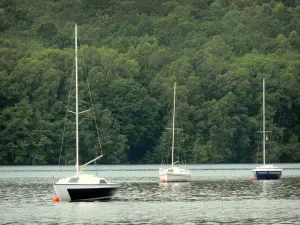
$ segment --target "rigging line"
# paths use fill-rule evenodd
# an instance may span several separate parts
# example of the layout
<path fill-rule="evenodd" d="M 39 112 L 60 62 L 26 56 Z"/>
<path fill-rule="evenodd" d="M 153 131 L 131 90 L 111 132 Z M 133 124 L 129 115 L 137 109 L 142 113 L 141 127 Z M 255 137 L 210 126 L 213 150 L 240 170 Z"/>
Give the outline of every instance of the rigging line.
<path fill-rule="evenodd" d="M 168 165 L 168 160 L 170 156 L 170 152 L 172 139 L 172 135 L 170 131 L 169 133 L 169 142 L 168 146 L 167 150 L 168 148 L 167 157 L 167 163 Z"/>
<path fill-rule="evenodd" d="M 278 153 L 277 152 L 274 147 L 276 145 L 275 142 L 275 141 L 273 143 L 273 140 L 275 140 L 275 138 L 274 139 L 272 134 L 271 132 L 268 137 L 268 143 L 267 141 L 268 147 L 268 153 L 269 163 L 271 163 L 271 162 L 276 160 L 276 161 L 278 160 L 279 161 Z"/>
<path fill-rule="evenodd" d="M 175 137 L 177 141 L 176 142 L 176 146 L 178 158 L 177 162 L 178 161 L 179 163 L 180 159 L 180 155 L 181 151 L 180 153 L 181 150 L 180 145 L 178 139 L 179 135 L 178 134 L 178 129 L 175 134 Z"/>
<path fill-rule="evenodd" d="M 78 124 L 79 128 L 80 131 L 84 130 L 83 127 L 82 122 L 81 122 Z M 79 171 L 80 169 L 80 174 L 84 169 L 84 167 L 80 167 Z M 79 164 L 80 166 L 80 162 L 78 162 Z M 82 119 L 81 121 L 83 121 Z M 83 158 L 82 156 L 81 158 Z"/>
<path fill-rule="evenodd" d="M 175 134 L 176 136 L 176 141 L 177 139 L 176 145 L 178 157 L 178 161 L 180 161 L 180 157 L 182 153 L 183 157 L 182 162 L 184 158 L 185 160 L 185 155 L 184 148 L 182 148 L 182 138 L 180 137 L 183 137 L 183 133 L 182 129 L 177 128 L 179 129 L 177 129 Z M 179 127 L 183 127 L 182 124 L 181 122 L 178 123 L 181 123 L 181 125 L 177 126 Z"/>
<path fill-rule="evenodd" d="M 256 160 L 256 164 L 257 164 L 261 163 L 259 161 L 261 158 L 260 154 L 261 150 L 260 151 L 261 146 L 260 148 L 261 144 L 261 140 L 262 136 L 261 138 L 261 133 L 257 133 L 256 136 L 257 138 L 256 143 L 258 143 L 257 146 Z"/>
<path fill-rule="evenodd" d="M 271 156 L 272 158 L 271 154 L 270 149 L 271 148 L 270 143 L 266 140 L 267 136 L 269 140 L 270 137 L 268 137 L 266 134 L 265 139 L 266 144 L 264 145 L 266 145 L 266 149 L 265 149 L 267 154 L 266 155 L 267 161 L 266 159 L 267 163 L 270 163 L 271 161 Z"/>
<path fill-rule="evenodd" d="M 94 119 L 95 124 L 96 128 L 97 136 L 98 141 L 101 154 L 103 154 L 101 143 L 99 132 L 98 126 L 97 124 L 96 117 L 95 113 L 94 106 L 91 93 L 89 78 L 88 78 L 86 66 L 83 55 L 83 52 L 80 47 L 79 49 L 80 51 L 82 56 L 83 64 L 85 73 L 87 80 L 89 95 L 91 102 L 92 108 Z M 81 48 L 81 41 L 80 36 L 78 31 L 78 33 L 79 44 Z"/>
<path fill-rule="evenodd" d="M 165 152 L 165 148 L 163 148 L 163 151 L 161 157 L 161 163 L 163 166 L 164 162 Z"/>
<path fill-rule="evenodd" d="M 258 144 L 258 140 L 259 136 L 258 138 L 259 133 L 257 133 L 253 136 L 255 145 L 256 146 L 252 153 L 253 155 L 253 160 L 256 160 L 254 161 L 256 166 L 257 163 L 258 165 L 258 160 L 259 148 L 257 142 Z M 256 152 L 254 151 L 257 150 Z"/>
<path fill-rule="evenodd" d="M 164 160 L 165 157 L 167 157 L 165 153 L 165 151 L 166 151 L 164 147 L 163 148 L 163 152 L 161 156 L 161 164 L 164 164 L 165 161 Z M 167 160 L 166 161 L 167 163 Z"/>
<path fill-rule="evenodd" d="M 168 164 L 169 152 L 170 148 L 169 150 L 169 146 L 171 146 L 170 141 L 171 143 L 171 137 L 169 134 L 167 137 L 169 141 L 168 140 L 167 151 L 164 145 L 163 147 L 162 162 L 164 162 L 164 158 L 166 158 L 166 164 Z M 168 152 L 167 153 L 167 154 L 164 153 Z M 164 139 L 165 141 L 165 138 Z"/>
<path fill-rule="evenodd" d="M 182 130 L 178 130 L 178 140 L 180 136 L 181 139 L 180 140 L 179 146 L 180 145 L 178 148 L 180 148 L 181 153 L 183 158 L 182 161 L 183 163 L 184 159 L 186 162 L 186 152 L 185 152 L 186 150 L 184 146 L 185 146 L 184 139 L 183 131 Z M 183 126 L 181 122 L 181 127 L 183 127 Z"/>
<path fill-rule="evenodd" d="M 69 90 L 69 92 L 66 111 L 64 122 L 64 126 L 62 138 L 61 143 L 61 145 L 59 157 L 58 165 L 60 165 L 61 157 L 62 150 L 64 142 L 65 133 L 67 120 L 68 108 L 70 102 L 71 90 L 73 81 L 75 66 L 75 61 L 73 64 L 73 69 L 71 75 L 72 75 L 71 78 Z"/>
<path fill-rule="evenodd" d="M 255 135 L 256 139 L 255 140 L 257 150 L 255 156 L 256 154 L 255 163 L 256 164 L 258 164 L 259 148 L 259 145 L 256 143 L 258 143 L 257 139 L 260 138 L 256 136 L 258 136 L 258 134 Z"/>
<path fill-rule="evenodd" d="M 183 123 L 181 120 L 181 125 L 182 129 L 179 130 L 179 132 L 181 136 L 182 144 L 181 146 L 183 146 L 182 149 L 184 159 L 185 163 L 186 164 L 188 152 L 187 148 L 185 148 L 186 144 L 186 138 L 184 132 L 183 133 L 184 127 Z M 187 131 L 187 128 L 186 129 Z"/>
<path fill-rule="evenodd" d="M 261 150 L 261 146 L 262 134 L 261 132 L 257 132 L 255 136 L 256 140 L 255 138 L 255 141 L 257 149 L 256 156 L 256 164 L 260 164 L 260 161 L 263 156 L 261 155 L 260 154 Z M 260 131 L 263 130 L 262 126 L 261 119 L 258 119 L 260 126 L 259 124 L 259 129 Z"/>
<path fill-rule="evenodd" d="M 93 143 L 93 147 L 89 148 L 90 147 L 86 146 L 88 150 L 87 153 L 90 155 L 95 152 L 93 150 L 95 145 L 94 144 L 93 142 L 92 145 Z M 83 123 L 79 123 L 80 130 L 85 130 L 84 127 Z M 81 166 L 80 171 L 81 173 L 83 171 L 85 167 L 83 166 Z M 84 118 L 82 121 L 84 122 Z M 92 151 L 88 151 L 91 150 L 92 149 Z M 96 162 L 96 161 L 97 160 L 93 161 Z"/>

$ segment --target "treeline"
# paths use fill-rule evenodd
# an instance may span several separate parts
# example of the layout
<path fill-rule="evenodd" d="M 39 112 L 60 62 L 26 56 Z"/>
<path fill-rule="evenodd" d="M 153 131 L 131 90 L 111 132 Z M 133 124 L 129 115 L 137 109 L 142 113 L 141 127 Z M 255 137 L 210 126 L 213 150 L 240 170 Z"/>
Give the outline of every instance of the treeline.
<path fill-rule="evenodd" d="M 103 154 L 102 163 L 157 163 L 170 161 L 170 131 L 173 105 L 173 82 L 177 81 L 176 122 L 176 134 L 175 155 L 188 163 L 249 163 L 262 161 L 261 141 L 262 119 L 262 79 L 266 78 L 266 129 L 272 131 L 268 135 L 267 148 L 267 162 L 300 162 L 300 0 L 266 0 L 121 0 L 1 0 L 0 7 L 0 164 L 73 164 L 75 159 L 75 134 L 74 115 L 65 112 L 69 102 L 69 110 L 74 109 L 74 96 L 68 92 L 74 93 L 72 78 L 74 71 L 74 24 L 78 24 L 80 42 L 81 46 L 79 67 L 80 109 L 84 110 L 91 107 L 87 83 L 89 82 Z M 80 146 L 81 164 L 100 154 L 92 112 L 80 115 Z"/>

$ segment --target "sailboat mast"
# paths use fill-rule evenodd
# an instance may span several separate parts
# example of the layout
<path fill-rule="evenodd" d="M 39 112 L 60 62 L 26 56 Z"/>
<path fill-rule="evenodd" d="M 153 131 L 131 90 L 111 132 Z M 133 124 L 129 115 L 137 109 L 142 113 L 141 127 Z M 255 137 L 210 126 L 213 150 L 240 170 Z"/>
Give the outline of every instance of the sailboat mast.
<path fill-rule="evenodd" d="M 265 166 L 265 80 L 263 77 L 263 162 Z"/>
<path fill-rule="evenodd" d="M 75 77 L 76 81 L 75 79 L 76 99 L 76 109 L 75 113 L 76 117 L 76 173 L 78 177 L 79 175 L 79 135 L 78 112 L 78 71 L 77 48 L 77 23 L 75 26 Z"/>
<path fill-rule="evenodd" d="M 173 117 L 172 132 L 172 166 L 173 168 L 174 160 L 174 137 L 175 121 L 175 107 L 176 91 L 176 82 L 174 82 L 174 93 L 173 108 Z"/>

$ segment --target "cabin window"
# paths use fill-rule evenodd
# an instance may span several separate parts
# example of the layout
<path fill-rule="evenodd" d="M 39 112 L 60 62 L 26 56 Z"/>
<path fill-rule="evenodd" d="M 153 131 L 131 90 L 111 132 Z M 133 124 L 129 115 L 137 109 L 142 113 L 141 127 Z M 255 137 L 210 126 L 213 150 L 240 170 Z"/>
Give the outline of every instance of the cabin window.
<path fill-rule="evenodd" d="M 79 178 L 71 178 L 69 181 L 69 183 L 78 183 Z"/>
<path fill-rule="evenodd" d="M 168 172 L 173 172 L 173 169 L 168 169 Z"/>
<path fill-rule="evenodd" d="M 106 184 L 107 182 L 103 179 L 101 179 L 100 182 L 100 184 Z"/>

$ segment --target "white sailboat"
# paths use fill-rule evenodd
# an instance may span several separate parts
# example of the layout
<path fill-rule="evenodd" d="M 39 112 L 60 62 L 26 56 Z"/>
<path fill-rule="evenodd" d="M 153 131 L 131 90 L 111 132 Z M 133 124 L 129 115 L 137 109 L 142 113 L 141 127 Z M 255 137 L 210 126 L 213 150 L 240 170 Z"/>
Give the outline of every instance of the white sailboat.
<path fill-rule="evenodd" d="M 256 180 L 265 180 L 280 179 L 282 174 L 282 169 L 273 165 L 267 164 L 266 165 L 265 158 L 265 145 L 266 137 L 265 133 L 268 131 L 265 131 L 265 79 L 263 79 L 263 132 L 262 130 L 263 136 L 263 143 L 262 141 L 263 147 L 263 165 L 258 166 L 254 169 L 253 170 L 254 176 Z"/>
<path fill-rule="evenodd" d="M 74 113 L 76 117 L 76 175 L 71 177 L 63 178 L 59 180 L 54 185 L 55 192 L 58 196 L 59 200 L 68 201 L 88 201 L 107 200 L 115 196 L 120 185 L 107 182 L 105 178 L 100 177 L 92 175 L 81 175 L 80 170 L 91 163 L 102 157 L 101 155 L 85 164 L 79 167 L 79 124 L 78 122 L 79 118 L 79 114 L 86 111 L 80 112 L 78 110 L 78 73 L 77 50 L 77 25 L 75 25 L 75 75 L 76 83 L 75 81 L 76 105 L 76 110 Z"/>
<path fill-rule="evenodd" d="M 172 163 L 171 167 L 166 169 L 164 168 L 160 168 L 159 173 L 160 180 L 163 182 L 187 182 L 191 180 L 191 174 L 189 170 L 188 169 L 180 168 L 175 164 L 178 162 L 174 162 L 174 140 L 175 120 L 175 113 L 176 93 L 176 81 L 174 84 L 174 93 L 173 112 L 172 132 Z"/>

